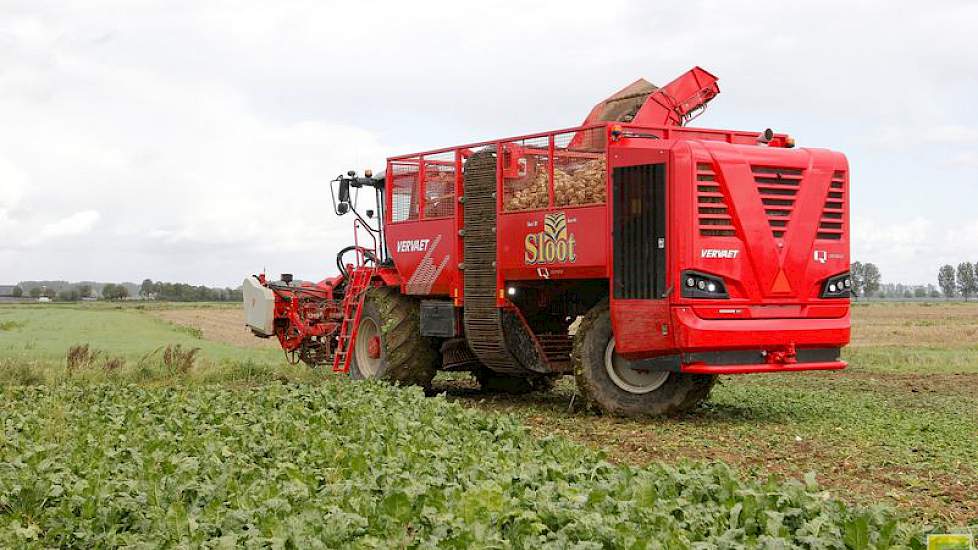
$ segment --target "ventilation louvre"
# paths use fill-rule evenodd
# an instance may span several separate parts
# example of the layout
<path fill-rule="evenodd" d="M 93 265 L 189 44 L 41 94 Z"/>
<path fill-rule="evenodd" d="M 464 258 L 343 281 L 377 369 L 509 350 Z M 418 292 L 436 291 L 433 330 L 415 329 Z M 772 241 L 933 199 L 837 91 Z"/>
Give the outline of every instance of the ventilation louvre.
<path fill-rule="evenodd" d="M 832 177 L 829 189 L 819 222 L 819 228 L 815 238 L 827 240 L 841 240 L 843 235 L 845 192 L 845 171 L 834 171 Z"/>
<path fill-rule="evenodd" d="M 725 197 L 721 189 L 714 167 L 712 163 L 696 163 L 696 190 L 699 230 L 700 236 L 736 236 L 737 232 Z"/>
<path fill-rule="evenodd" d="M 783 238 L 788 227 L 794 209 L 797 193 L 803 177 L 803 170 L 797 169 L 762 166 L 752 166 L 752 173 L 774 237 Z"/>

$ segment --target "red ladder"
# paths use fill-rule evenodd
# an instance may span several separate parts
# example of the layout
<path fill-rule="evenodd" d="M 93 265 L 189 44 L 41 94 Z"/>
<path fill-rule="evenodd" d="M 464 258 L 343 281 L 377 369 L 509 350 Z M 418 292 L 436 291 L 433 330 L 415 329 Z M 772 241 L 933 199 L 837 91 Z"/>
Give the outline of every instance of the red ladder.
<path fill-rule="evenodd" d="M 373 277 L 375 269 L 361 267 L 354 270 L 352 279 L 346 291 L 343 301 L 343 315 L 337 345 L 333 359 L 333 372 L 349 373 L 351 353 L 354 346 L 361 318 L 363 305 L 367 288 Z"/>

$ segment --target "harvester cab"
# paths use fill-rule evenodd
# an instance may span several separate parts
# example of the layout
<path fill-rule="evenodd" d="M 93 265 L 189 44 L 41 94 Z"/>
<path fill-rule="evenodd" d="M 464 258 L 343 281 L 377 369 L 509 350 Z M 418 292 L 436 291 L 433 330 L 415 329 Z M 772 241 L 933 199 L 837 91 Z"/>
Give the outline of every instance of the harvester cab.
<path fill-rule="evenodd" d="M 316 283 L 270 283 L 262 276 L 246 280 L 248 323 L 259 336 L 275 335 L 292 360 L 332 367 L 356 378 L 380 378 L 427 386 L 437 370 L 471 370 L 484 388 L 515 392 L 548 387 L 559 375 L 574 374 L 585 403 L 624 416 L 687 411 L 706 398 L 718 375 L 845 368 L 839 350 L 849 341 L 849 169 L 843 154 L 822 149 L 794 148 L 794 139 L 777 132 L 716 130 L 686 126 L 720 93 L 716 77 L 697 66 L 661 88 L 640 79 L 595 106 L 578 127 L 390 157 L 383 175 L 346 173 L 331 182 L 335 214 L 354 213 L 354 242 L 337 257 L 338 276 Z M 365 187 L 373 190 L 377 212 L 359 210 L 357 202 Z"/>

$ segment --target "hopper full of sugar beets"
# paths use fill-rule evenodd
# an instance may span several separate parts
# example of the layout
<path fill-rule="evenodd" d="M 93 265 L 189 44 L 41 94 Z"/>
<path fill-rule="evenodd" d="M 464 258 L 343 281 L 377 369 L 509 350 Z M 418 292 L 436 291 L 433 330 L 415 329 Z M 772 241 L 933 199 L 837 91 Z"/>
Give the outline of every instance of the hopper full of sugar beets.
<path fill-rule="evenodd" d="M 718 375 L 845 368 L 839 353 L 850 337 L 849 219 L 849 168 L 844 154 L 824 149 L 795 148 L 792 137 L 770 131 L 738 131 L 694 128 L 687 125 L 719 93 L 716 77 L 697 67 L 660 89 L 640 79 L 596 106 L 580 126 L 390 157 L 383 175 L 349 173 L 332 181 L 334 213 L 353 215 L 353 242 L 337 258 L 338 275 L 317 283 L 297 282 L 286 274 L 274 282 L 263 274 L 244 280 L 247 323 L 257 336 L 277 338 L 292 361 L 327 366 L 356 378 L 379 378 L 428 386 L 437 370 L 471 370 L 485 388 L 507 391 L 547 388 L 560 375 L 573 374 L 588 405 L 622 416 L 666 414 L 688 410 L 707 397 Z M 377 200 L 371 210 L 356 206 L 366 196 Z"/>

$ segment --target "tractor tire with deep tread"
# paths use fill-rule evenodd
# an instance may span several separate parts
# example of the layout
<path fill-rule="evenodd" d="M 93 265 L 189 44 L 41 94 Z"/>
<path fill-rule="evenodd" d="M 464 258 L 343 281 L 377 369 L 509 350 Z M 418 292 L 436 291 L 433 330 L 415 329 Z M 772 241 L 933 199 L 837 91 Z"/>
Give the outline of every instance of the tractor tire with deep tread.
<path fill-rule="evenodd" d="M 376 287 L 367 289 L 360 321 L 361 325 L 352 353 L 350 365 L 350 377 L 356 379 L 376 378 L 403 385 L 429 386 L 440 364 L 441 356 L 439 349 L 440 343 L 431 338 L 422 336 L 420 330 L 420 304 L 417 299 L 401 294 L 396 287 Z M 376 328 L 380 341 L 380 357 L 371 365 L 359 365 L 358 354 L 362 357 L 370 343 L 372 326 Z"/>
<path fill-rule="evenodd" d="M 483 392 L 512 394 L 519 395 L 537 391 L 547 392 L 553 389 L 557 379 L 556 375 L 529 375 L 523 376 L 498 373 L 481 365 L 473 373 L 478 381 Z"/>
<path fill-rule="evenodd" d="M 643 417 L 680 414 L 692 410 L 707 398 L 716 380 L 716 376 L 678 373 L 671 372 L 659 386 L 646 393 L 635 393 L 627 391 L 613 380 L 606 365 L 606 355 L 612 335 L 609 304 L 605 301 L 591 309 L 584 317 L 575 335 L 572 358 L 578 390 L 583 397 L 587 407 L 596 411 L 624 417 Z"/>

